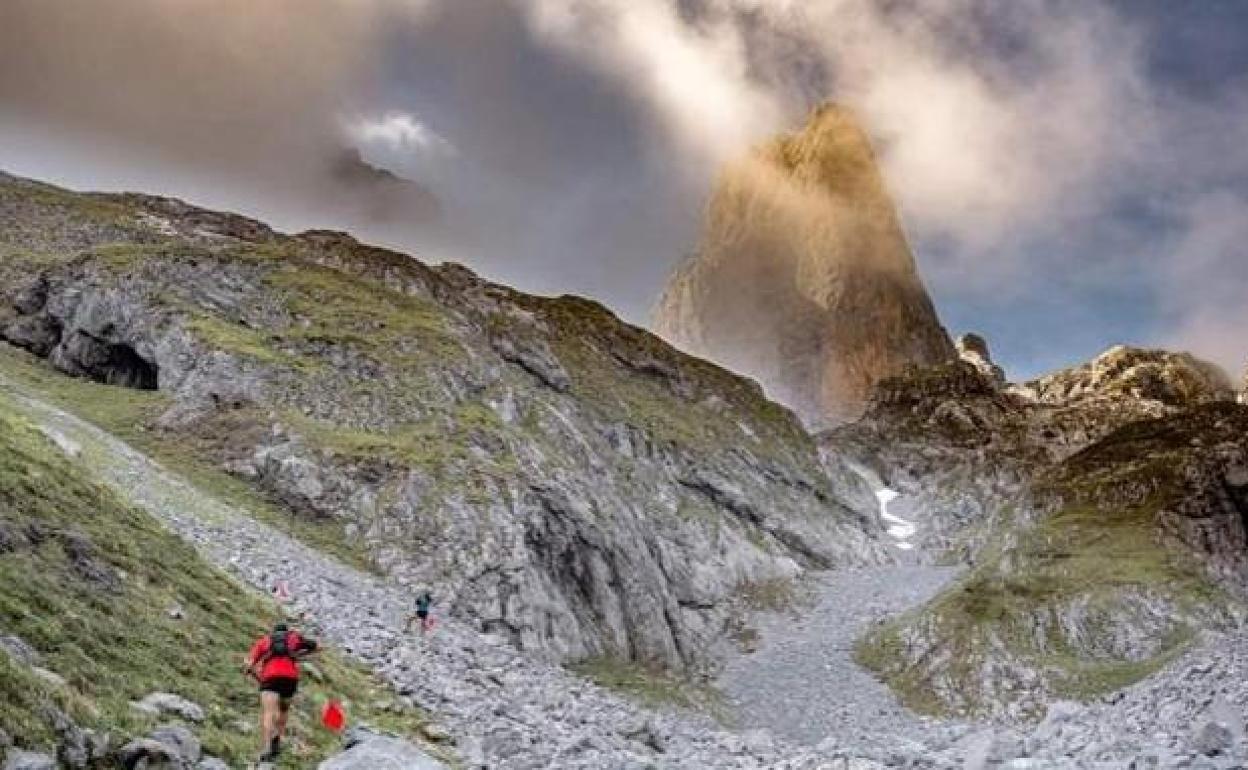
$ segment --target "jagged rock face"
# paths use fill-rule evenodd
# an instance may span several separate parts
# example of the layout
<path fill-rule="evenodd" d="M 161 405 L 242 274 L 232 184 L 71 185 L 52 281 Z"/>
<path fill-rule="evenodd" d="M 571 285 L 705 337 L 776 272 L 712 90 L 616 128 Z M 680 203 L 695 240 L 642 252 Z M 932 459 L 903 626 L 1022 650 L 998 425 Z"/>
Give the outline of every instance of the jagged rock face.
<path fill-rule="evenodd" d="M 987 341 L 979 335 L 971 333 L 962 335 L 956 342 L 956 349 L 960 359 L 974 366 L 979 372 L 992 381 L 1002 386 L 1005 382 L 1004 370 L 992 361 Z"/>
<path fill-rule="evenodd" d="M 775 140 L 725 171 L 709 204 L 703 236 L 697 253 L 673 275 L 655 313 L 655 331 L 684 348 L 757 378 L 771 396 L 793 407 L 810 424 L 820 425 L 858 417 L 875 382 L 911 364 L 930 364 L 953 359 L 956 355 L 922 283 L 867 138 L 852 116 L 837 107 L 824 107 L 801 132 Z"/>
<path fill-rule="evenodd" d="M 64 372 L 133 387 L 156 387 L 169 397 L 169 407 L 150 429 L 177 432 L 299 515 L 331 518 L 386 571 L 405 584 L 430 586 L 459 614 L 529 650 L 564 661 L 608 654 L 680 667 L 700 663 L 719 638 L 740 592 L 755 582 L 792 578 L 804 569 L 882 559 L 874 527 L 840 503 L 821 469 L 817 448 L 790 412 L 765 400 L 755 384 L 680 353 L 586 299 L 530 297 L 483 281 L 461 266 L 428 267 L 405 255 L 367 247 L 340 233 L 312 232 L 288 238 L 257 222 L 146 196 L 85 196 L 0 176 L 0 213 L 21 215 L 20 226 L 0 233 L 1 337 L 40 356 Z"/>
<path fill-rule="evenodd" d="M 1169 406 L 1185 406 L 1233 398 L 1234 386 L 1225 372 L 1215 365 L 1198 359 L 1190 354 L 1135 348 L 1121 345 L 1110 349 L 1086 364 L 1049 375 L 1023 385 L 1018 391 L 1043 403 L 1060 404 L 1095 399 L 1112 399 L 1156 402 Z"/>
<path fill-rule="evenodd" d="M 970 363 L 908 372 L 882 383 L 864 421 L 823 435 L 824 452 L 840 452 L 882 471 L 888 483 L 917 500 L 914 509 L 927 512 L 926 546 L 973 566 L 965 579 L 928 606 L 872 635 L 866 648 L 892 651 L 873 659 L 873 664 L 912 704 L 961 712 L 1015 717 L 1037 713 L 1047 697 L 1087 697 L 1148 674 L 1183 649 L 1198 631 L 1230 623 L 1248 586 L 1245 495 L 1248 409 L 1234 403 L 1224 374 L 1187 354 L 1114 348 L 1085 365 L 1002 390 Z"/>
<path fill-rule="evenodd" d="M 978 360 L 908 370 L 878 383 L 862 421 L 830 430 L 820 437 L 825 454 L 840 454 L 874 470 L 887 483 L 913 499 L 926 516 L 920 537 L 930 555 L 952 550 L 969 559 L 996 524 L 990 511 L 1002 509 L 1043 469 L 1090 446 L 1124 425 L 1174 414 L 1177 410 L 1231 399 L 1227 377 L 1213 365 L 1186 354 L 1117 347 L 1080 366 L 1062 370 L 1026 384 L 1002 387 L 993 369 L 981 366 L 981 346 L 960 341 Z"/>

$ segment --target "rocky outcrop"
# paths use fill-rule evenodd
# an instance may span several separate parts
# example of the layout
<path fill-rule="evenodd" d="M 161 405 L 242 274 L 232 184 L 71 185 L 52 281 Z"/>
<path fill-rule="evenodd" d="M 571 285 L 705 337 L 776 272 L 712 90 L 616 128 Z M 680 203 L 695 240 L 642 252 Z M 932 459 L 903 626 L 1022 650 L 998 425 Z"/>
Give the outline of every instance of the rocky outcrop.
<path fill-rule="evenodd" d="M 1004 370 L 992 361 L 987 341 L 978 334 L 968 333 L 959 337 L 956 342 L 956 349 L 960 359 L 972 365 L 983 375 L 991 381 L 1000 385 L 1005 385 L 1005 377 Z"/>
<path fill-rule="evenodd" d="M 911 364 L 933 364 L 957 357 L 924 288 L 865 133 L 850 113 L 830 105 L 817 111 L 803 130 L 768 143 L 725 171 L 709 203 L 699 250 L 672 277 L 655 313 L 655 331 L 681 347 L 759 379 L 769 395 L 794 408 L 809 424 L 822 425 L 858 417 L 875 383 Z"/>
<path fill-rule="evenodd" d="M 927 606 L 871 634 L 859 653 L 915 705 L 972 714 L 1023 716 L 1040 712 L 1047 697 L 1087 697 L 1152 673 L 1186 648 L 1199 633 L 1231 623 L 1248 588 L 1248 549 L 1245 545 L 1243 491 L 1248 409 L 1234 403 L 1224 374 L 1189 355 L 1119 347 L 1087 364 L 1003 390 L 971 364 L 913 371 L 882 384 L 864 421 L 825 435 L 825 451 L 840 451 L 882 470 L 888 483 L 911 497 L 925 546 L 973 566 L 965 579 Z"/>
<path fill-rule="evenodd" d="M 1027 383 L 1017 388 L 1020 394 L 1048 404 L 1069 404 L 1090 401 L 1118 401 L 1151 402 L 1171 407 L 1234 399 L 1234 386 L 1226 373 L 1216 365 L 1200 360 L 1188 353 L 1141 349 L 1120 345 L 1105 352 L 1086 364 L 1057 372 Z"/>
<path fill-rule="evenodd" d="M 120 386 L 160 389 L 169 402 L 151 429 L 176 432 L 298 515 L 339 522 L 346 537 L 400 582 L 431 586 L 458 614 L 528 650 L 562 661 L 613 655 L 683 668 L 705 660 L 744 588 L 756 582 L 791 579 L 803 570 L 882 559 L 874 528 L 838 501 L 822 470 L 817 448 L 790 412 L 766 400 L 755 384 L 679 352 L 586 299 L 530 297 L 487 282 L 459 266 L 428 267 L 409 257 L 363 245 L 342 234 L 318 231 L 288 238 L 241 217 L 202 211 L 179 202 L 140 196 L 89 197 L 15 181 L 0 185 L 0 204 L 22 212 L 21 240 L 0 243 L 23 251 L 0 266 L 0 287 L 9 300 L 0 312 L 0 337 L 40 355 L 62 372 Z M 68 221 L 87 250 L 66 251 L 60 223 Z M 42 243 L 36 235 L 42 221 L 50 234 Z"/>

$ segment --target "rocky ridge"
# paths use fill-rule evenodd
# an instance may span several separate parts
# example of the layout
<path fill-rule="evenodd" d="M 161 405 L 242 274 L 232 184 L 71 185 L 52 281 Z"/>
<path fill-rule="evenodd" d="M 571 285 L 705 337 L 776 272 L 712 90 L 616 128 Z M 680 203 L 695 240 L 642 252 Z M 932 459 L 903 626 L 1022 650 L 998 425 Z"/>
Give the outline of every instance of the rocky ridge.
<path fill-rule="evenodd" d="M 466 618 L 526 649 L 559 661 L 614 656 L 682 668 L 699 665 L 722 636 L 738 592 L 752 583 L 793 578 L 806 569 L 882 559 L 873 524 L 835 500 L 813 443 L 788 411 L 765 400 L 756 385 L 670 348 L 586 299 L 530 297 L 486 282 L 458 265 L 430 268 L 407 256 L 365 246 L 340 233 L 314 232 L 286 237 L 255 221 L 149 196 L 82 195 L 5 176 L 0 179 L 0 213 L 16 225 L 0 232 L 0 284 L 9 303 L 0 313 L 0 337 L 37 354 L 65 373 L 169 395 L 170 405 L 151 427 L 194 440 L 196 450 L 301 516 L 339 521 L 345 535 L 404 585 L 431 585 Z"/>
<path fill-rule="evenodd" d="M 885 482 L 908 495 L 930 555 L 974 565 L 965 578 L 925 607 L 887 625 L 860 644 L 860 658 L 888 678 L 909 704 L 924 710 L 1023 717 L 1043 713 L 1045 701 L 1058 697 L 1088 698 L 1147 676 L 1199 641 L 1201 634 L 1237 624 L 1244 579 L 1242 472 L 1246 410 L 1234 403 L 1225 375 L 1187 355 L 1119 347 L 1082 366 L 1021 386 L 1004 387 L 969 363 L 916 371 L 882 384 L 865 421 L 824 435 L 826 451 L 848 453 L 881 472 Z"/>
<path fill-rule="evenodd" d="M 701 242 L 695 254 L 672 276 L 654 315 L 657 333 L 690 351 L 757 378 L 772 397 L 793 407 L 809 425 L 825 425 L 859 417 L 875 383 L 911 364 L 929 365 L 957 357 L 922 283 L 865 132 L 848 110 L 828 105 L 817 110 L 803 129 L 759 147 L 752 155 L 724 170 L 708 206 Z"/>

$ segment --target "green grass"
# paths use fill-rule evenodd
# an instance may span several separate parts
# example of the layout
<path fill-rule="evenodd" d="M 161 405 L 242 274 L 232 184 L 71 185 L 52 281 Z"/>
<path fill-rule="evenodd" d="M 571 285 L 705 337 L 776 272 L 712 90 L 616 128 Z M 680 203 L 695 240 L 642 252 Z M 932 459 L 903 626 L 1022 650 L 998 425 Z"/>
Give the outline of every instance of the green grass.
<path fill-rule="evenodd" d="M 730 447 L 801 468 L 815 485 L 823 482 L 815 444 L 789 410 L 765 398 L 757 384 L 703 360 L 682 354 L 648 332 L 622 322 L 603 306 L 591 300 L 573 296 L 550 298 L 514 294 L 509 299 L 541 320 L 549 333 L 550 347 L 570 375 L 572 394 L 604 417 L 640 428 L 660 443 L 670 443 L 696 451 L 718 453 Z M 652 363 L 667 374 L 637 370 L 614 357 L 616 352 L 641 364 Z M 502 333 L 523 334 L 524 329 L 501 329 Z M 748 425 L 754 437 L 743 432 L 738 424 Z M 491 322 L 501 324 L 508 322 L 497 315 Z"/>
<path fill-rule="evenodd" d="M 779 612 L 792 610 L 800 604 L 804 597 L 800 594 L 798 585 L 793 579 L 772 578 L 763 580 L 744 582 L 737 586 L 735 592 L 748 609 L 757 612 Z"/>
<path fill-rule="evenodd" d="M 9 534 L 10 547 L 0 550 L 0 629 L 23 638 L 41 652 L 45 666 L 68 680 L 62 691 L 48 686 L 0 654 L 0 727 L 32 748 L 47 748 L 53 740 L 53 728 L 39 707 L 46 702 L 56 703 L 82 725 L 109 730 L 119 737 L 141 734 L 154 725 L 151 719 L 130 709 L 129 702 L 157 690 L 175 692 L 205 707 L 208 717 L 196 731 L 208 751 L 238 765 L 256 753 L 256 734 L 242 732 L 239 721 L 253 723 L 256 710 L 255 687 L 239 674 L 240 659 L 253 639 L 269 627 L 277 610 L 269 603 L 209 564 L 145 513 L 125 505 L 112 491 L 90 480 L 83 469 L 60 455 L 42 435 L 0 401 L 0 528 Z M 324 681 L 307 681 L 293 717 L 292 751 L 282 767 L 307 767 L 332 751 L 336 738 L 316 725 L 316 709 L 329 696 L 344 698 L 353 717 L 413 735 L 423 719 L 418 712 L 394 714 L 374 707 L 394 695 L 364 672 L 330 651 L 317 662 Z M 112 581 L 91 580 L 72 560 L 67 543 L 75 537 L 90 542 L 90 563 Z M 166 610 L 176 604 L 186 612 L 183 619 L 170 618 Z"/>
<path fill-rule="evenodd" d="M 434 302 L 387 289 L 368 280 L 350 275 L 342 271 L 295 259 L 282 265 L 268 276 L 268 284 L 283 297 L 284 305 L 301 321 L 283 332 L 284 336 L 299 340 L 328 342 L 348 345 L 367 353 L 386 356 L 388 360 L 411 363 L 462 357 L 463 350 L 446 326 L 445 312 Z"/>
<path fill-rule="evenodd" d="M 213 347 L 264 363 L 283 364 L 298 364 L 298 358 L 286 355 L 276 348 L 274 342 L 268 334 L 237 323 L 232 323 L 215 316 L 199 313 L 192 313 L 190 319 L 186 325 L 188 330 L 198 338 Z"/>
<path fill-rule="evenodd" d="M 300 435 L 307 437 L 312 444 L 355 461 L 380 461 L 407 467 L 422 468 L 436 473 L 454 464 L 474 467 L 481 471 L 502 473 L 514 470 L 514 459 L 506 454 L 489 458 L 473 454 L 470 449 L 477 438 L 482 443 L 491 443 L 491 439 L 502 440 L 510 430 L 491 408 L 479 403 L 467 402 L 456 405 L 449 414 L 438 415 L 419 422 L 407 423 L 385 431 L 377 431 L 347 427 L 288 411 L 282 415 Z"/>
<path fill-rule="evenodd" d="M 268 429 L 263 416 L 249 411 L 223 413 L 194 431 L 165 431 L 150 426 L 172 403 L 166 393 L 122 388 L 62 375 L 34 356 L 0 343 L 0 373 L 17 384 L 19 388 L 82 418 L 148 454 L 199 489 L 227 503 L 242 508 L 256 518 L 294 536 L 302 542 L 355 567 L 372 571 L 373 566 L 363 547 L 348 541 L 339 522 L 297 515 L 271 502 L 253 485 L 222 470 L 218 457 L 223 444 L 241 432 Z"/>
<path fill-rule="evenodd" d="M 700 681 L 679 676 L 659 668 L 615 657 L 606 656 L 593 658 L 568 666 L 572 671 L 607 689 L 614 691 L 649 708 L 675 707 L 707 714 L 722 722 L 726 720 L 727 708 L 722 694 Z"/>

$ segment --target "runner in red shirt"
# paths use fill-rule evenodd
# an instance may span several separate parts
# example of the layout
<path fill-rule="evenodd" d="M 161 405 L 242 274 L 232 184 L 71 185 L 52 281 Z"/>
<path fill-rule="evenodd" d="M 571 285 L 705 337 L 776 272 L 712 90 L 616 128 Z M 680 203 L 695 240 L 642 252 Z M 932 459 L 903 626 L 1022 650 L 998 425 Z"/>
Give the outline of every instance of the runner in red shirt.
<path fill-rule="evenodd" d="M 317 642 L 289 629 L 285 622 L 278 622 L 271 633 L 258 639 L 251 649 L 245 671 L 258 680 L 261 694 L 261 731 L 263 746 L 260 762 L 275 760 L 280 751 L 281 739 L 284 735 L 291 701 L 297 690 L 299 675 L 298 660 L 318 650 Z"/>

